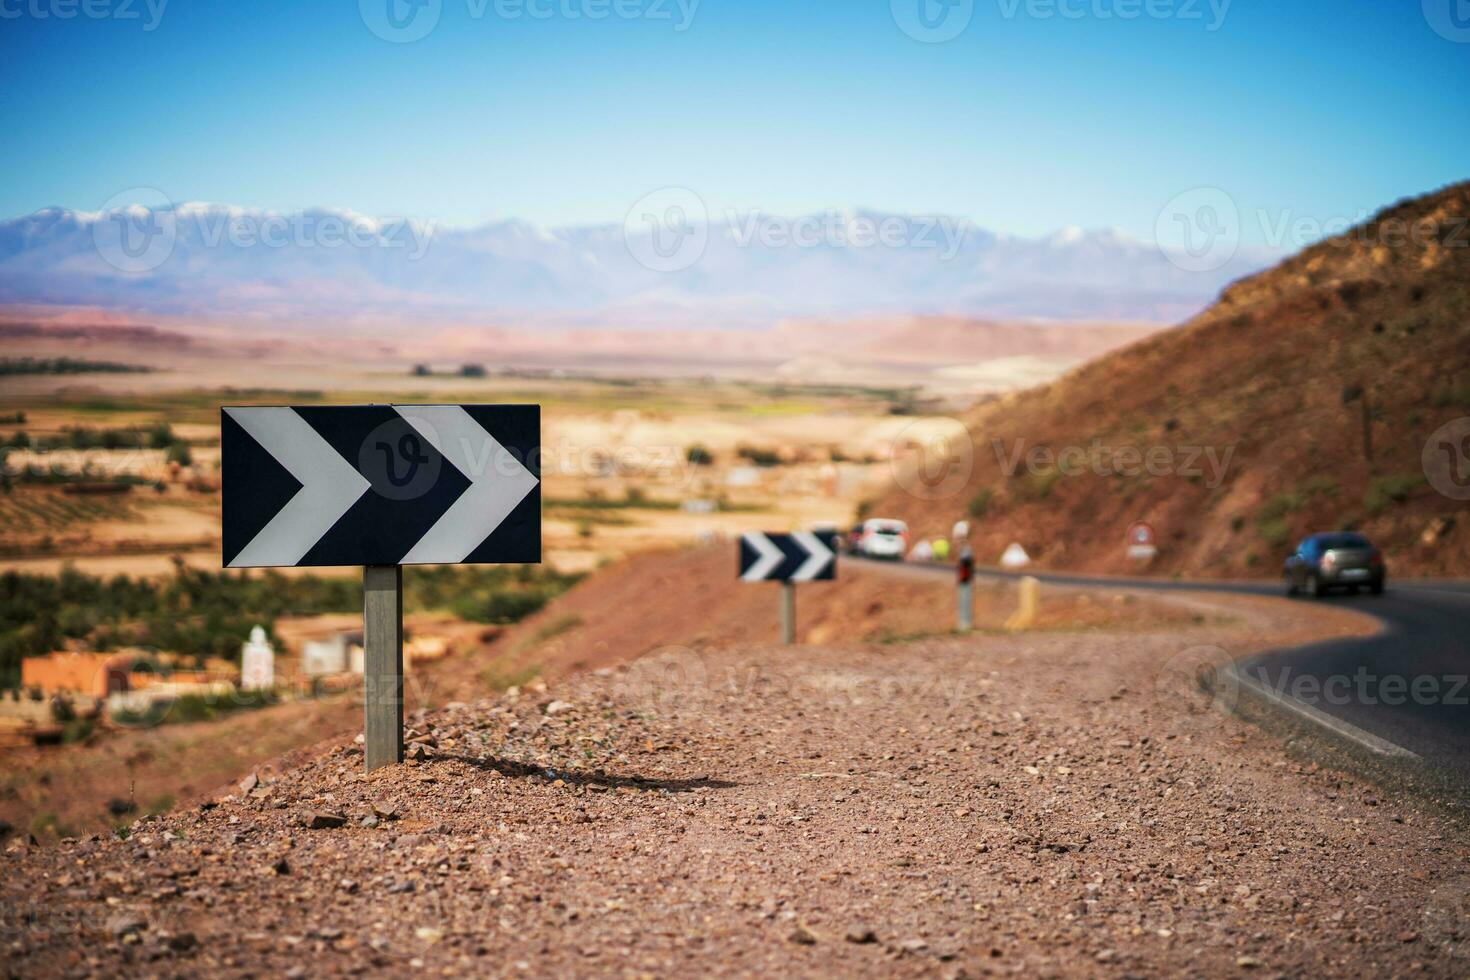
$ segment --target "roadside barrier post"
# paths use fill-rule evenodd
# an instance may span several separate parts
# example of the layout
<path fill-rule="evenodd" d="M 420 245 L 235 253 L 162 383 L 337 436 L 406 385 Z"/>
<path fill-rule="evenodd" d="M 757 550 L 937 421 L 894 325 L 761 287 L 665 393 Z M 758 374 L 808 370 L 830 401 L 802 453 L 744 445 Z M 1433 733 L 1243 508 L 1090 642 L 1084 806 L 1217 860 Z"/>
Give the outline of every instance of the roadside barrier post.
<path fill-rule="evenodd" d="M 781 601 L 780 608 L 781 642 L 785 645 L 795 644 L 795 583 L 788 580 L 781 583 Z"/>
<path fill-rule="evenodd" d="M 1019 601 L 1017 609 L 1005 623 L 1006 629 L 1017 630 L 1030 628 L 1034 623 L 1038 615 L 1040 606 L 1040 581 L 1032 576 L 1024 576 L 1019 580 L 1018 593 Z"/>
<path fill-rule="evenodd" d="M 973 628 L 973 584 L 974 558 L 972 550 L 967 545 L 962 551 L 956 566 L 957 596 L 957 631 L 968 632 Z"/>
<path fill-rule="evenodd" d="M 364 645 L 365 763 L 368 771 L 402 762 L 404 757 L 403 718 L 402 565 L 369 565 L 364 567 Z"/>

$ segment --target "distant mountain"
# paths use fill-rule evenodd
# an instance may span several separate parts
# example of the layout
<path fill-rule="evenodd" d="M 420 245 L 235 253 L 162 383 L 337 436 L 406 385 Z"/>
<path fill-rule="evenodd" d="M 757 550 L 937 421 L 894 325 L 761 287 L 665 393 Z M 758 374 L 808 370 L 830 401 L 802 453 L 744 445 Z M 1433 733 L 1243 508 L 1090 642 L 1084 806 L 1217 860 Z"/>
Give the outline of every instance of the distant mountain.
<path fill-rule="evenodd" d="M 1111 232 L 1070 228 L 1037 240 L 998 235 L 946 216 L 898 216 L 858 210 L 788 219 L 738 214 L 700 223 L 664 221 L 547 230 L 515 220 L 456 230 L 403 220 L 385 222 L 351 212 L 320 209 L 286 214 L 207 204 L 182 204 L 88 213 L 56 208 L 0 222 L 0 303 L 84 306 L 140 313 L 242 318 L 416 318 L 458 321 L 494 319 L 588 326 L 765 326 L 787 317 L 931 315 L 1172 322 L 1198 311 L 1229 282 L 1265 263 L 1245 254 L 1210 274 L 1182 271 L 1154 246 Z"/>
<path fill-rule="evenodd" d="M 1470 229 L 1470 181 L 1388 207 L 1362 224 L 1229 287 L 1215 304 L 1185 324 L 1104 355 L 1040 387 L 998 398 L 976 408 L 938 450 L 920 445 L 897 468 L 895 486 L 870 508 L 873 514 L 907 519 L 919 534 L 947 534 L 955 519 L 969 518 L 978 559 L 994 563 L 1010 542 L 1019 542 L 1041 567 L 1094 571 L 1273 576 L 1296 541 L 1309 532 L 1358 527 L 1385 549 L 1392 575 L 1463 575 L 1470 571 Z M 1143 567 L 1126 555 L 1127 531 L 1138 520 L 1153 526 L 1159 552 Z"/>

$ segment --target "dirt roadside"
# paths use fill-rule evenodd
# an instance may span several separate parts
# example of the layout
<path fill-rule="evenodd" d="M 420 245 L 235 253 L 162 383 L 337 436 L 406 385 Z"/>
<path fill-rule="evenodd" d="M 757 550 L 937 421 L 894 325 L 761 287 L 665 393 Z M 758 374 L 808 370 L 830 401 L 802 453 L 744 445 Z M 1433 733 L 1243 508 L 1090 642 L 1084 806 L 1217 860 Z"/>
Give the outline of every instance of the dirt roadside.
<path fill-rule="evenodd" d="M 538 614 L 483 643 L 461 635 L 457 654 L 412 670 L 405 681 L 410 709 L 474 700 L 514 684 L 624 663 L 665 648 L 711 649 L 774 637 L 777 629 L 776 586 L 734 584 L 730 545 L 641 554 L 601 570 Z M 0 820 L 22 833 L 65 835 L 112 830 L 116 824 L 196 798 L 232 783 L 276 757 L 362 728 L 361 688 L 351 687 L 340 693 L 232 714 L 214 721 L 97 733 L 84 744 L 9 749 L 0 758 Z M 880 644 L 944 631 L 952 616 L 950 587 L 933 579 L 899 580 L 881 572 L 852 568 L 838 582 L 803 585 L 799 603 L 802 640 L 819 643 L 844 635 Z M 1142 630 L 1188 625 L 1200 618 L 1195 612 L 1110 590 L 1047 592 L 1037 626 L 1049 630 Z M 976 623 L 983 628 L 998 628 L 1017 606 L 1014 586 L 983 586 L 978 590 Z M 134 813 L 120 818 L 107 810 L 112 801 L 137 807 Z M 430 616 L 415 615 L 408 622 L 428 628 Z M 657 615 L 649 615 L 648 595 L 658 595 Z M 353 617 L 338 617 L 341 628 L 352 628 Z"/>
<path fill-rule="evenodd" d="M 366 778 L 359 750 L 346 739 L 244 794 L 140 823 L 129 840 L 85 839 L 42 849 L 11 843 L 1 884 L 6 972 L 16 975 L 399 973 L 609 975 L 975 975 L 1013 972 L 1044 975 L 1462 975 L 1470 964 L 1470 843 L 1462 830 L 1346 776 L 1290 762 L 1273 739 L 1210 709 L 1169 667 L 1204 642 L 1242 653 L 1364 624 L 1332 613 L 1249 599 L 1230 601 L 1235 623 L 1143 633 L 990 635 L 785 648 L 751 645 L 667 653 L 563 678 L 547 691 L 452 705 L 413 721 L 426 760 Z"/>

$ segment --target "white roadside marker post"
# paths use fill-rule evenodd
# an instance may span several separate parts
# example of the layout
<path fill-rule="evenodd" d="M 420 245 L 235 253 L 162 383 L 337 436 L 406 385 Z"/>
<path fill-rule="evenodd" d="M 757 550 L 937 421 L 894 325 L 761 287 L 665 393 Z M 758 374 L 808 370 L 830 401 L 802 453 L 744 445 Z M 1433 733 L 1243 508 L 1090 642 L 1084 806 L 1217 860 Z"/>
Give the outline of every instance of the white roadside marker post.
<path fill-rule="evenodd" d="M 404 758 L 403 725 L 403 668 L 402 565 L 364 565 L 364 643 L 365 763 L 367 771 L 402 762 Z"/>
<path fill-rule="evenodd" d="M 791 645 L 795 643 L 795 583 L 789 580 L 781 582 L 780 622 L 781 626 L 781 644 L 786 645 Z"/>

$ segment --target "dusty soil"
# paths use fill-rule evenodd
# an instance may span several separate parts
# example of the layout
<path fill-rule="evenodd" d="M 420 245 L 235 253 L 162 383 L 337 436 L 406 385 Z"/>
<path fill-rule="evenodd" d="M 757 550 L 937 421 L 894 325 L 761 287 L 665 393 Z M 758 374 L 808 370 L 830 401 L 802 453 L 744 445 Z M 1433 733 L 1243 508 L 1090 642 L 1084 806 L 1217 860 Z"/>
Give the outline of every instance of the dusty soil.
<path fill-rule="evenodd" d="M 537 615 L 503 632 L 420 613 L 407 618 L 409 630 L 453 637 L 457 653 L 413 669 L 406 678 L 406 702 L 412 710 L 472 699 L 537 677 L 558 678 L 572 672 L 620 664 L 667 649 L 710 649 L 773 638 L 777 632 L 775 586 L 735 583 L 731 542 L 720 545 L 639 556 L 601 570 Z M 0 781 L 0 819 L 22 832 L 69 834 L 107 830 L 128 820 L 107 811 L 110 800 L 129 801 L 140 815 L 194 799 L 240 777 L 265 760 L 336 735 L 361 730 L 361 689 L 353 688 L 322 698 L 232 714 L 216 721 L 166 725 L 146 730 L 101 730 L 79 745 L 6 749 Z M 798 597 L 802 640 L 822 643 L 849 635 L 882 644 L 947 630 L 952 622 L 952 594 L 946 583 L 898 578 L 853 566 L 836 582 L 802 586 Z M 1038 629 L 1150 629 L 1196 622 L 1201 613 L 1119 593 L 1047 592 Z M 1012 587 L 980 588 L 975 623 L 997 628 L 1017 605 Z M 293 644 L 328 627 L 351 629 L 361 617 L 334 615 L 277 622 L 279 632 Z M 296 677 L 296 662 L 284 657 L 277 663 L 279 679 Z M 649 614 L 648 594 L 658 594 L 657 616 Z"/>
<path fill-rule="evenodd" d="M 0 881 L 7 972 L 15 975 L 433 973 L 596 975 L 972 975 L 1019 972 L 1052 975 L 1462 975 L 1470 963 L 1470 844 L 1463 830 L 1340 774 L 1290 762 L 1272 739 L 1212 709 L 1176 669 L 1203 640 L 1237 653 L 1365 624 L 1323 609 L 1303 624 L 1298 607 L 1249 599 L 1234 606 L 1235 625 L 1148 633 L 938 637 L 897 644 L 836 643 L 793 649 L 753 645 L 669 653 L 415 716 L 411 735 L 424 759 L 367 776 L 350 739 L 281 762 L 280 772 L 201 806 L 138 822 L 129 839 L 89 838 L 42 848 L 12 841 Z"/>

